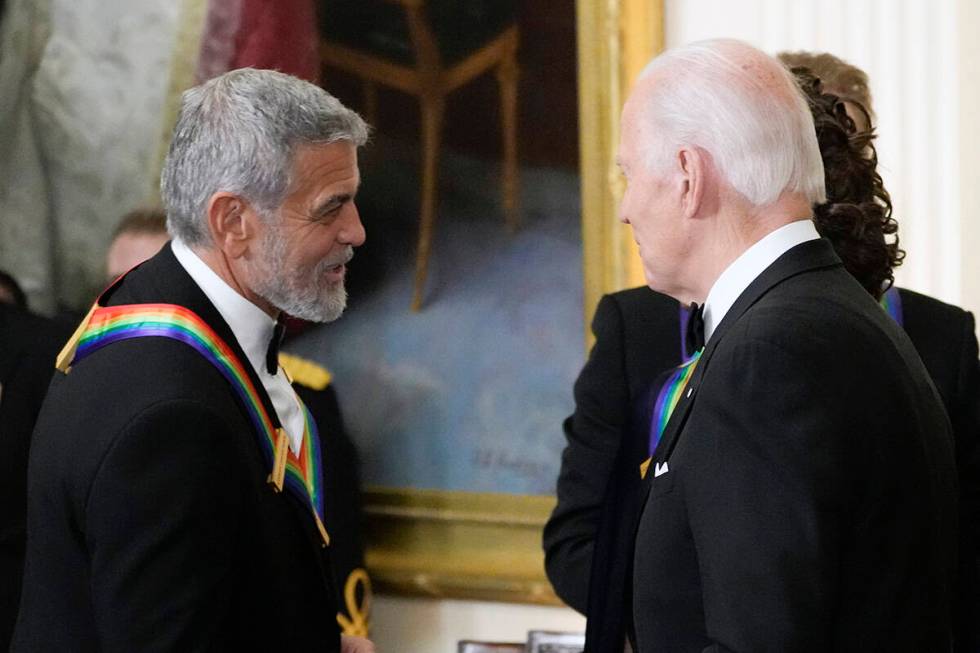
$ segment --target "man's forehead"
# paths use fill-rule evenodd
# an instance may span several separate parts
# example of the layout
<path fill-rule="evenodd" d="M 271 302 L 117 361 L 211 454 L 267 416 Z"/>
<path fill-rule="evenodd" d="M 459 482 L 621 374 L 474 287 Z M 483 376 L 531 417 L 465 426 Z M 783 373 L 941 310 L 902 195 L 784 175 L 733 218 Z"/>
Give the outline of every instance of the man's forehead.
<path fill-rule="evenodd" d="M 328 143 L 304 143 L 296 145 L 293 150 L 294 160 L 299 161 L 306 161 L 315 160 L 325 162 L 332 159 L 336 161 L 338 165 L 349 165 L 357 162 L 357 147 L 348 140 L 340 140 Z"/>
<path fill-rule="evenodd" d="M 645 131 L 645 122 L 643 118 L 645 104 L 651 100 L 654 90 L 651 86 L 649 79 L 645 78 L 638 81 L 633 90 L 625 102 L 621 118 L 621 129 L 624 133 L 634 136 Z M 624 139 L 623 144 L 630 142 Z"/>
<path fill-rule="evenodd" d="M 306 144 L 298 146 L 294 151 L 293 163 L 294 185 L 325 180 L 339 182 L 349 180 L 359 182 L 359 171 L 357 161 L 357 147 L 348 141 L 338 141 L 333 143 L 323 144 Z"/>

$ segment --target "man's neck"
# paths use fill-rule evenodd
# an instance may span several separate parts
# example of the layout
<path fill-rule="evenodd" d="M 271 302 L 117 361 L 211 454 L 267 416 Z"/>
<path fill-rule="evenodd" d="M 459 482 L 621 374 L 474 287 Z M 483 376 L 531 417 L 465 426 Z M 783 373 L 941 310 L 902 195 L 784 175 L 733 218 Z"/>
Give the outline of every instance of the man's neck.
<path fill-rule="evenodd" d="M 710 339 L 713 332 L 739 297 L 757 277 L 785 253 L 799 244 L 819 237 L 812 219 L 806 218 L 788 223 L 766 234 L 741 254 L 724 270 L 711 287 L 703 303 L 704 337 L 706 342 Z"/>
<path fill-rule="evenodd" d="M 248 284 L 244 282 L 244 276 L 240 269 L 240 265 L 236 266 L 220 249 L 206 246 L 194 246 L 190 248 L 211 270 L 240 295 L 258 307 L 274 319 L 278 319 L 279 311 L 267 301 L 250 290 Z"/>
<path fill-rule="evenodd" d="M 721 275 L 733 262 L 764 237 L 789 223 L 809 218 L 812 214 L 810 205 L 798 194 L 785 194 L 772 204 L 761 208 L 738 204 L 722 209 L 713 219 L 716 223 L 706 230 L 694 256 L 690 257 L 691 283 L 674 296 L 684 303 L 696 302 L 703 303 L 712 287 Z"/>

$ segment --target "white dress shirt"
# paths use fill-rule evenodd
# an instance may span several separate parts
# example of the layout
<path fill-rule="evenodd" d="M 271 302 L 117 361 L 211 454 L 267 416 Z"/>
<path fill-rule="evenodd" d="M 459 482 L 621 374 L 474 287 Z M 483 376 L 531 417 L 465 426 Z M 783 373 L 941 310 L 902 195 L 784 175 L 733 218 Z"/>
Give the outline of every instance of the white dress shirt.
<path fill-rule="evenodd" d="M 783 254 L 797 245 L 820 237 L 811 219 L 804 219 L 787 224 L 771 232 L 751 246 L 726 268 L 711 287 L 704 304 L 703 314 L 704 324 L 704 340 L 706 344 L 718 325 L 738 298 L 757 277 Z"/>
<path fill-rule="evenodd" d="M 177 260 L 212 303 L 229 326 L 268 394 L 282 426 L 289 438 L 289 445 L 294 454 L 299 454 L 305 426 L 305 418 L 297 397 L 284 373 L 269 374 L 266 368 L 266 356 L 276 323 L 268 314 L 238 293 L 222 279 L 187 246 L 178 239 L 173 239 L 172 249 Z"/>

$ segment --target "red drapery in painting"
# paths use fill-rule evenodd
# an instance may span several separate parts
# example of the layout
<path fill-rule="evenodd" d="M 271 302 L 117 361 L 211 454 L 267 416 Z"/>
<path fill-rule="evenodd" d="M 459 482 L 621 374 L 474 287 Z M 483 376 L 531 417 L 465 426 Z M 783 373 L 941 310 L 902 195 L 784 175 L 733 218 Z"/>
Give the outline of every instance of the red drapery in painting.
<path fill-rule="evenodd" d="M 317 20 L 314 0 L 210 0 L 197 68 L 197 78 L 200 82 L 236 68 L 251 67 L 278 70 L 314 82 L 319 80 L 319 67 Z"/>

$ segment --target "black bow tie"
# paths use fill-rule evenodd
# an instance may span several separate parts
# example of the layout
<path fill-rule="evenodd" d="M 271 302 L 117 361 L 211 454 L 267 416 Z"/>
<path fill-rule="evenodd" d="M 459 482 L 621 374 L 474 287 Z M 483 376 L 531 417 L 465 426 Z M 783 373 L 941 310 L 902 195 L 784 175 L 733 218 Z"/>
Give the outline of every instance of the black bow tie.
<path fill-rule="evenodd" d="M 692 303 L 689 308 L 689 315 L 686 330 L 686 353 L 689 357 L 704 347 L 705 343 L 704 331 L 703 306 L 696 303 Z"/>
<path fill-rule="evenodd" d="M 279 365 L 278 359 L 280 347 L 285 333 L 285 328 L 286 320 L 284 314 L 280 314 L 275 326 L 272 337 L 269 344 L 266 357 L 266 364 L 268 373 L 272 375 L 276 375 Z"/>

